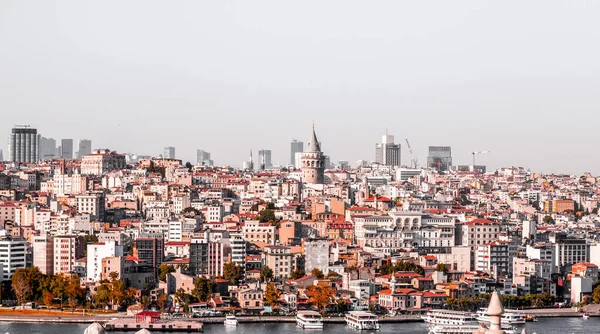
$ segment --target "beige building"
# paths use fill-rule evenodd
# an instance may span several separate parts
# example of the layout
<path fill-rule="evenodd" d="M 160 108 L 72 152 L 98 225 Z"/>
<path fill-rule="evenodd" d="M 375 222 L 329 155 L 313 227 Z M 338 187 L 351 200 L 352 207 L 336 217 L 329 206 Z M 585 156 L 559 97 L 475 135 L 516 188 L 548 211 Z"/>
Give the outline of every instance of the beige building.
<path fill-rule="evenodd" d="M 252 243 L 261 243 L 269 245 L 274 245 L 276 240 L 276 236 L 275 227 L 267 223 L 261 223 L 258 221 L 246 221 L 242 230 L 242 231 L 247 242 Z"/>
<path fill-rule="evenodd" d="M 291 248 L 283 246 L 268 246 L 263 249 L 263 265 L 269 267 L 273 272 L 273 279 L 284 279 L 288 278 L 293 270 L 295 270 L 294 256 L 291 252 Z"/>
<path fill-rule="evenodd" d="M 45 235 L 40 236 L 34 236 L 32 241 L 33 247 L 33 266 L 38 267 L 41 273 L 47 275 L 54 275 L 54 241 L 52 237 Z"/>
<path fill-rule="evenodd" d="M 75 272 L 76 260 L 80 259 L 84 255 L 83 248 L 84 241 L 82 236 L 56 236 L 54 239 L 54 274 L 67 273 Z"/>
<path fill-rule="evenodd" d="M 461 226 L 462 242 L 462 246 L 468 246 L 474 249 L 478 246 L 491 243 L 497 240 L 500 232 L 500 224 L 491 221 L 486 219 L 475 219 Z"/>
<path fill-rule="evenodd" d="M 95 150 L 92 154 L 83 156 L 81 164 L 81 174 L 86 175 L 101 175 L 114 170 L 126 169 L 126 163 L 125 156 L 109 150 L 107 149 L 102 150 Z"/>

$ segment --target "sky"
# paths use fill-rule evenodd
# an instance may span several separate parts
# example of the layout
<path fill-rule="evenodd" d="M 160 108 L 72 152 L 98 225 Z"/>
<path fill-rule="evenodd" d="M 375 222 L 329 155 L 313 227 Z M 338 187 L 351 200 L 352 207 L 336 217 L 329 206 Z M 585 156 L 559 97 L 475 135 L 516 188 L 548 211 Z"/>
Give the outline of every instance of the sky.
<path fill-rule="evenodd" d="M 251 150 L 272 149 L 274 164 L 288 164 L 291 139 L 308 141 L 313 120 L 323 149 L 335 161 L 375 160 L 375 144 L 387 130 L 403 145 L 402 160 L 408 165 L 411 158 L 404 141 L 408 139 L 419 162 L 425 165 L 428 145 L 451 145 L 455 164 L 470 164 L 472 151 L 493 151 L 478 157 L 478 163 L 494 168 L 519 165 L 542 173 L 600 173 L 600 155 L 596 153 L 600 111 L 600 2 L 571 0 L 559 1 L 461 1 L 357 1 L 351 0 L 307 1 L 48 1 L 0 0 L 0 146 L 6 154 L 8 133 L 14 124 L 29 124 L 47 138 L 91 138 L 94 147 L 147 155 L 160 155 L 165 146 L 175 146 L 178 159 L 195 162 L 196 149 L 208 150 L 217 164 L 241 165 Z"/>

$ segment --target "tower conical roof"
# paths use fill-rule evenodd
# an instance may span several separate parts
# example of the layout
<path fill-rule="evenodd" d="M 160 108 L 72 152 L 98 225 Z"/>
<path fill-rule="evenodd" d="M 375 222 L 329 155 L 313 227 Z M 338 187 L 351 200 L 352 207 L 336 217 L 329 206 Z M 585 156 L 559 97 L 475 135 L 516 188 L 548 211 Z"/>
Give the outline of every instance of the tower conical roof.
<path fill-rule="evenodd" d="M 308 151 L 306 152 L 321 152 L 321 150 L 319 142 L 317 138 L 314 126 L 314 122 L 313 124 L 311 137 L 308 144 Z"/>

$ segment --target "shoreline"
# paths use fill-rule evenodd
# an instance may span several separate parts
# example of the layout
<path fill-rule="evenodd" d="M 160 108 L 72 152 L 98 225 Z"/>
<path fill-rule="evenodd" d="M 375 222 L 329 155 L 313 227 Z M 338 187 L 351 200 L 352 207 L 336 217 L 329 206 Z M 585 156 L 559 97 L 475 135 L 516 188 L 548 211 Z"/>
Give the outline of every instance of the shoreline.
<path fill-rule="evenodd" d="M 9 323 L 28 323 L 37 324 L 41 323 L 56 324 L 90 324 L 96 322 L 102 324 L 109 322 L 113 318 L 131 318 L 129 317 L 112 317 L 103 315 L 89 316 L 81 316 L 67 315 L 61 316 L 20 314 L 15 312 L 14 314 L 0 314 L 0 322 Z M 248 323 L 294 323 L 296 320 L 294 316 L 237 316 L 239 324 Z M 554 309 L 539 309 L 537 310 L 528 310 L 527 313 L 534 315 L 539 319 L 552 318 L 575 318 L 582 317 L 582 313 L 570 310 L 568 311 L 558 311 Z M 390 316 L 378 318 L 380 323 L 409 323 L 424 322 L 417 316 Z M 190 318 L 176 319 L 181 321 L 200 322 L 207 325 L 223 324 L 225 317 L 212 317 L 208 318 Z M 333 324 L 346 322 L 343 317 L 324 317 L 322 322 Z M 600 314 L 590 314 L 591 318 L 600 317 Z"/>

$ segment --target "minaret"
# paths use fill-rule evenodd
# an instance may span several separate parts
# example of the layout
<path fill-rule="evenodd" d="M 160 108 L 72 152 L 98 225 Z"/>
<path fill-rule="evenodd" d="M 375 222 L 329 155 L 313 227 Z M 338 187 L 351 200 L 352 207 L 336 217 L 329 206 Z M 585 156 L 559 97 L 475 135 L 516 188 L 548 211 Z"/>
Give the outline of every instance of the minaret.
<path fill-rule="evenodd" d="M 490 318 L 490 324 L 489 328 L 485 328 L 482 323 L 482 328 L 474 331 L 473 334 L 504 334 L 505 332 L 501 327 L 501 321 L 502 315 L 504 311 L 500 297 L 497 291 L 494 291 L 492 294 L 487 312 Z"/>
<path fill-rule="evenodd" d="M 313 123 L 312 131 L 307 150 L 302 155 L 302 171 L 303 183 L 312 184 L 324 184 L 325 158 L 321 150 L 319 141 L 318 141 Z"/>

